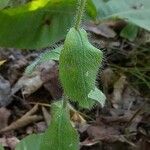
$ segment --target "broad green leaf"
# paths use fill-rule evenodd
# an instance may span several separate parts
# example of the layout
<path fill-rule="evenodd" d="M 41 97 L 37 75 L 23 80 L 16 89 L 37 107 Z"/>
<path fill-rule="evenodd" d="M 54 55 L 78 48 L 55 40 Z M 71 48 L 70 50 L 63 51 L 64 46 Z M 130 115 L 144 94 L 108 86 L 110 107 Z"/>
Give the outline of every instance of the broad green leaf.
<path fill-rule="evenodd" d="M 79 29 L 79 31 L 74 28 L 71 28 L 66 37 L 66 39 L 64 43 L 64 46 L 61 52 L 59 64 L 59 75 L 62 86 L 64 90 L 65 96 L 66 94 L 69 98 L 71 100 L 79 103 L 80 106 L 86 108 L 92 107 L 95 103 L 95 101 L 94 101 L 87 96 L 90 92 L 90 91 L 95 89 L 95 84 L 98 71 L 101 65 L 103 54 L 100 50 L 94 47 L 88 40 L 87 34 L 85 30 L 83 29 Z"/>
<path fill-rule="evenodd" d="M 50 126 L 49 126 L 47 131 L 45 132 L 44 137 L 42 141 L 40 150 L 79 150 L 79 138 L 77 132 L 72 126 L 71 122 L 70 121 L 69 111 L 68 108 L 63 108 L 63 105 L 62 100 L 61 102 L 57 102 L 52 105 L 52 118 Z"/>
<path fill-rule="evenodd" d="M 2 145 L 0 145 L 0 150 L 4 150 L 4 149 Z"/>
<path fill-rule="evenodd" d="M 10 0 L 0 0 L 0 10 L 4 8 L 8 5 Z"/>
<path fill-rule="evenodd" d="M 138 31 L 139 27 L 133 24 L 130 23 L 126 25 L 122 30 L 120 34 L 120 36 L 127 39 L 131 41 L 135 40 L 136 36 L 137 38 L 138 33 L 139 29 Z"/>
<path fill-rule="evenodd" d="M 85 11 L 88 17 L 89 15 L 90 19 L 96 19 L 97 13 L 96 7 L 95 6 L 92 0 L 87 0 L 86 11 Z M 74 1 L 77 3 L 77 0 Z M 76 6 L 78 6 L 77 4 Z"/>
<path fill-rule="evenodd" d="M 18 144 L 17 145 L 15 150 L 41 150 L 40 147 L 41 142 L 42 140 L 42 136 L 44 135 L 40 134 L 34 134 L 30 135 L 21 140 L 22 141 Z"/>
<path fill-rule="evenodd" d="M 67 30 L 71 27 L 72 23 L 74 20 L 74 15 L 76 11 L 77 1 L 75 0 L 35 0 L 31 2 L 26 4 L 19 7 L 6 9 L 0 11 L 0 46 L 5 47 L 29 48 L 41 48 L 46 47 L 59 40 L 63 38 L 67 32 Z M 88 0 L 88 6 L 87 4 L 88 13 L 90 16 L 95 17 L 96 13 L 95 7 L 92 4 L 91 0 Z"/>
<path fill-rule="evenodd" d="M 103 2 L 103 0 L 93 0 L 94 3 L 97 8 L 98 15 L 97 18 L 101 20 L 111 18 L 118 18 L 123 19 L 126 21 L 134 24 L 149 31 L 150 31 L 150 0 L 110 0 L 107 2 Z"/>
<path fill-rule="evenodd" d="M 101 104 L 102 107 L 104 107 L 105 103 L 106 97 L 99 89 L 95 87 L 95 89 L 90 91 L 90 94 L 89 92 L 88 97 L 96 101 Z"/>
<path fill-rule="evenodd" d="M 32 74 L 33 71 L 35 70 L 37 66 L 45 62 L 52 60 L 57 60 L 58 62 L 60 54 L 60 53 L 62 49 L 62 46 L 61 46 L 57 48 L 56 49 L 47 51 L 43 53 L 34 61 L 33 60 L 33 64 L 32 62 L 27 68 L 26 67 L 25 74 L 29 75 Z"/>

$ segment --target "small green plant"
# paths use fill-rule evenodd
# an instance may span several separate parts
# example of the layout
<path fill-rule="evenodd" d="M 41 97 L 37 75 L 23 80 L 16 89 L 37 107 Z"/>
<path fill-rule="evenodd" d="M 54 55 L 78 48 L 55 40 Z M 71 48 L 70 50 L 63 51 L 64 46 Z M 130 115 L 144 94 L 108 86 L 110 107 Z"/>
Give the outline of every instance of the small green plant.
<path fill-rule="evenodd" d="M 73 101 L 78 103 L 80 107 L 85 108 L 90 108 L 94 106 L 97 100 L 103 107 L 105 102 L 105 97 L 101 91 L 97 88 L 95 84 L 96 82 L 96 78 L 99 68 L 101 65 L 103 55 L 101 51 L 89 43 L 88 39 L 87 34 L 85 30 L 80 27 L 81 22 L 84 11 L 86 4 L 86 0 L 78 0 L 78 9 L 76 17 L 75 25 L 70 30 L 67 34 L 64 45 L 50 52 L 45 53 L 33 63 L 27 67 L 25 74 L 31 74 L 33 70 L 39 64 L 50 59 L 59 60 L 59 71 L 60 81 L 64 90 L 64 95 L 61 101 L 55 102 L 52 106 L 52 120 L 50 125 L 47 131 L 43 134 L 41 139 L 40 150 L 79 150 L 79 137 L 77 131 L 73 127 L 70 120 L 69 111 L 69 100 Z M 18 144 L 21 145 L 23 144 Z"/>

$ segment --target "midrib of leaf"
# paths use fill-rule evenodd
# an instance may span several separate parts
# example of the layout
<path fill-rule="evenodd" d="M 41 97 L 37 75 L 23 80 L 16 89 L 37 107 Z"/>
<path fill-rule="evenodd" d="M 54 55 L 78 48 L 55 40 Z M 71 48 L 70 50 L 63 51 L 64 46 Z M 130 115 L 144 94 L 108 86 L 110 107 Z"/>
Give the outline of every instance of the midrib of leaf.
<path fill-rule="evenodd" d="M 86 95 L 84 95 L 84 97 L 87 97 L 87 95 L 88 93 L 87 93 L 87 90 L 86 87 L 87 87 L 87 83 L 86 80 L 84 79 L 84 72 L 82 68 L 82 63 L 81 63 L 82 62 L 81 59 L 79 59 L 79 64 L 81 64 L 81 67 L 78 67 L 79 70 L 79 69 L 82 75 L 81 76 L 83 82 L 84 82 L 83 87 L 85 92 L 86 91 Z M 85 58 L 85 48 L 84 48 L 85 46 L 84 46 L 84 42 L 83 43 L 82 37 L 79 31 L 77 32 L 79 37 L 79 39 L 82 46 L 81 47 L 83 49 L 83 58 Z M 88 99 L 85 100 L 88 102 L 88 104 L 90 104 L 90 102 L 88 102 Z M 85 64 L 85 61 L 84 61 L 84 64 Z M 85 101 L 84 99 L 83 101 Z M 80 57 L 79 57 L 80 58 Z M 85 59 L 84 59 L 85 60 Z"/>

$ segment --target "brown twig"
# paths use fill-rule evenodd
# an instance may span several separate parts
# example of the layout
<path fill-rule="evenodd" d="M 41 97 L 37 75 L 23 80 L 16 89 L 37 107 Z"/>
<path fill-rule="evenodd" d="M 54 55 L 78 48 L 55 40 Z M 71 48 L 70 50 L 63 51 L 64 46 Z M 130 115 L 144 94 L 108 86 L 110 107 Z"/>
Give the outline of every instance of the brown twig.
<path fill-rule="evenodd" d="M 0 133 L 6 132 L 11 130 L 15 130 L 19 128 L 21 128 L 31 123 L 42 120 L 43 117 L 41 116 L 34 115 L 32 116 L 23 117 L 14 122 L 8 126 L 4 128 L 1 130 L 0 129 Z"/>
<path fill-rule="evenodd" d="M 36 104 L 33 108 L 24 115 L 23 116 L 23 117 L 27 117 L 33 115 L 36 111 L 37 113 L 38 108 L 38 104 Z"/>
<path fill-rule="evenodd" d="M 44 118 L 42 116 L 34 115 L 33 115 L 38 109 L 38 104 L 36 105 L 29 111 L 19 119 L 15 121 L 8 126 L 0 130 L 0 133 L 6 132 L 11 130 L 15 130 L 19 128 L 23 127 L 34 122 L 42 120 Z"/>
<path fill-rule="evenodd" d="M 44 117 L 45 123 L 46 121 L 47 127 L 50 123 L 51 117 L 47 110 L 46 111 L 45 107 L 42 106 L 42 112 Z"/>
<path fill-rule="evenodd" d="M 132 121 L 138 116 L 143 109 L 145 105 L 147 102 L 146 100 L 143 105 L 138 109 L 137 110 L 130 119 L 125 126 L 125 128 L 126 128 L 131 125 Z"/>
<path fill-rule="evenodd" d="M 29 104 L 36 105 L 37 104 L 41 106 L 47 107 L 51 107 L 51 105 L 49 104 L 36 102 L 29 102 Z"/>

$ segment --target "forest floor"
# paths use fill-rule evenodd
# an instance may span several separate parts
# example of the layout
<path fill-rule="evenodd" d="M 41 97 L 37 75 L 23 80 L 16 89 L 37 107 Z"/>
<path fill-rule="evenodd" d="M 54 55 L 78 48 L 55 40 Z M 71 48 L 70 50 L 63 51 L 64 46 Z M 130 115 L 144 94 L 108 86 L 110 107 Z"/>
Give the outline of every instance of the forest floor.
<path fill-rule="evenodd" d="M 98 76 L 97 77 L 97 83 L 100 89 L 104 92 L 107 97 L 107 99 L 105 107 L 97 106 L 90 110 L 85 110 L 77 108 L 75 104 L 72 104 L 77 111 L 71 112 L 71 119 L 80 134 L 80 144 L 81 150 L 148 150 L 150 146 L 150 67 L 150 38 L 145 38 L 146 33 L 145 31 L 141 31 L 136 39 L 132 42 L 120 37 L 118 34 L 118 26 L 113 27 L 113 29 L 107 26 L 95 26 L 91 24 L 87 24 L 85 27 L 89 34 L 89 37 L 92 43 L 97 47 L 102 49 L 104 53 L 103 67 L 101 68 Z M 44 132 L 51 119 L 50 107 L 51 103 L 59 99 L 62 95 L 62 91 L 58 77 L 58 62 L 54 61 L 51 61 L 41 64 L 33 73 L 31 77 L 24 75 L 24 70 L 34 59 L 38 57 L 41 52 L 51 49 L 49 48 L 37 51 L 33 50 L 18 50 L 10 48 L 1 48 L 0 51 L 0 143 L 8 149 L 13 149 L 20 140 L 30 134 Z"/>

